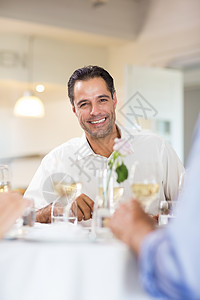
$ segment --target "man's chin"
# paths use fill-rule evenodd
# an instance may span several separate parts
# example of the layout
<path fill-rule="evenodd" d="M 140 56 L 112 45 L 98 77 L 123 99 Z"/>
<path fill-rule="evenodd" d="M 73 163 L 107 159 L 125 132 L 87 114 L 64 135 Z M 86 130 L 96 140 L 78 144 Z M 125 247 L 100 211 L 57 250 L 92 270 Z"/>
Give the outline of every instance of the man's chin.
<path fill-rule="evenodd" d="M 87 130 L 87 133 L 92 137 L 97 139 L 102 138 L 104 138 L 109 135 L 112 130 L 110 128 L 106 130 L 100 129 L 92 131 L 91 130 Z"/>

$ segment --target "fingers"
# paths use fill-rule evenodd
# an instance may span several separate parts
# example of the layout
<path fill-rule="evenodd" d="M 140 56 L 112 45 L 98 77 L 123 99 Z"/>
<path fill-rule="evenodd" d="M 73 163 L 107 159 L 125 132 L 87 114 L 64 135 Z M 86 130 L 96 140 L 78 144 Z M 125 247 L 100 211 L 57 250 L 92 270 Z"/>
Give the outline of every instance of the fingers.
<path fill-rule="evenodd" d="M 51 223 L 51 211 L 52 203 L 43 208 L 39 209 L 36 213 L 36 222 L 45 223 Z"/>
<path fill-rule="evenodd" d="M 72 211 L 75 217 L 77 214 L 77 218 L 79 222 L 80 221 L 84 219 L 84 215 L 80 209 L 80 208 L 77 207 L 77 203 L 73 202 L 72 205 Z"/>
<path fill-rule="evenodd" d="M 81 194 L 76 200 L 77 204 L 78 220 L 78 221 L 85 220 L 89 220 L 91 218 L 93 210 L 94 203 L 87 195 L 83 194 Z"/>

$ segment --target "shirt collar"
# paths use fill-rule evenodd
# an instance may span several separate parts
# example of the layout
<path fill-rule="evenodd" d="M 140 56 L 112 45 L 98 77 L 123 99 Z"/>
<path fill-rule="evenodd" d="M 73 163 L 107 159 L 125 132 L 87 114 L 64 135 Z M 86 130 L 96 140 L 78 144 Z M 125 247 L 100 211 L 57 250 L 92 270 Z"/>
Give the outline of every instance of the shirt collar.
<path fill-rule="evenodd" d="M 91 156 L 102 157 L 94 152 L 90 146 L 85 135 L 85 133 L 84 132 L 82 136 L 80 139 L 80 145 L 79 149 L 75 152 L 76 157 L 77 155 L 77 160 L 80 160 L 87 157 Z M 134 135 L 133 134 L 133 130 L 131 130 L 131 132 L 126 128 L 125 128 L 118 124 L 116 124 L 117 127 L 121 136 L 121 138 L 126 138 L 124 139 L 132 140 Z"/>
<path fill-rule="evenodd" d="M 80 160 L 86 157 L 91 156 L 91 155 L 96 156 L 96 155 L 90 146 L 85 135 L 85 133 L 83 133 L 82 137 L 80 139 L 80 144 L 79 148 L 75 153 L 76 156 L 77 154 L 77 160 Z"/>

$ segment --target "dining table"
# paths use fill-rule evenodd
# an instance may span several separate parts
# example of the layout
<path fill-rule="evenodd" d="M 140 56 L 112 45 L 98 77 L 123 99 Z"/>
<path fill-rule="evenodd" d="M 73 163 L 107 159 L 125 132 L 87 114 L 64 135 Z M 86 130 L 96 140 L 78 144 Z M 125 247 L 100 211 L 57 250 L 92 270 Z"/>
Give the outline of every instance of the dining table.
<path fill-rule="evenodd" d="M 116 239 L 110 234 L 96 238 L 90 229 L 78 227 L 74 230 L 75 227 L 69 229 L 56 227 L 52 224 L 37 224 L 30 228 L 25 227 L 17 229 L 18 234 L 9 235 L 0 241 L 0 300 L 109 300 L 145 300 L 152 299 L 143 289 L 140 283 L 137 259 L 128 246 Z"/>

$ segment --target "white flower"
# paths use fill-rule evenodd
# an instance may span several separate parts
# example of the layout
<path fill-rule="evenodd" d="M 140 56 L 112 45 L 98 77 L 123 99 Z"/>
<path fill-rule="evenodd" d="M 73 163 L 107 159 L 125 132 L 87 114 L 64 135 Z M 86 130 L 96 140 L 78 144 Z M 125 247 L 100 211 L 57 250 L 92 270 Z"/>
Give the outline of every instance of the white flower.
<path fill-rule="evenodd" d="M 132 149 L 131 145 L 128 140 L 122 138 L 118 139 L 120 138 L 115 138 L 114 143 L 113 150 L 119 152 L 120 154 L 125 156 L 129 154 L 133 153 L 133 149 Z"/>

